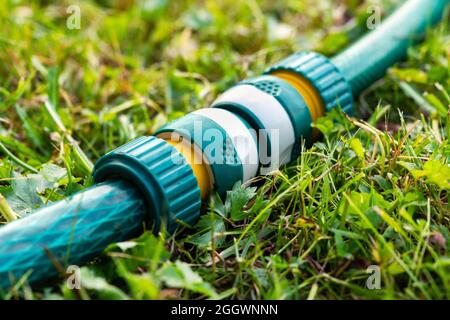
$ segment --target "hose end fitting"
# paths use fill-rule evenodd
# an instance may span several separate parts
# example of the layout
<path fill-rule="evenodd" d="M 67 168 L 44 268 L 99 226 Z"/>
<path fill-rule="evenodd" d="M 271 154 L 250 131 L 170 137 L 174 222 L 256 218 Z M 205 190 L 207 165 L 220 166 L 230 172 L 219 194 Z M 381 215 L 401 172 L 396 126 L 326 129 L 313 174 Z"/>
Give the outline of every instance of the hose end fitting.
<path fill-rule="evenodd" d="M 328 112 L 334 108 L 339 108 L 349 115 L 353 114 L 353 99 L 351 87 L 347 80 L 337 67 L 329 59 L 322 55 L 314 52 L 305 51 L 301 51 L 295 53 L 267 69 L 264 73 L 269 74 L 276 75 L 283 78 L 282 72 L 293 73 L 303 80 L 306 80 L 306 84 L 310 86 L 319 94 L 324 110 L 312 113 L 319 113 Z M 317 106 L 309 106 L 309 108 L 317 108 Z"/>
<path fill-rule="evenodd" d="M 197 221 L 200 213 L 201 201 L 199 186 L 191 168 L 187 163 L 185 159 L 177 149 L 163 140 L 152 136 L 144 136 L 131 141 L 106 154 L 95 163 L 93 177 L 96 183 L 111 179 L 120 179 L 129 181 L 140 190 L 146 201 L 148 221 L 153 225 L 153 232 L 157 233 L 164 224 L 170 234 L 176 229 L 178 220 L 190 225 Z"/>

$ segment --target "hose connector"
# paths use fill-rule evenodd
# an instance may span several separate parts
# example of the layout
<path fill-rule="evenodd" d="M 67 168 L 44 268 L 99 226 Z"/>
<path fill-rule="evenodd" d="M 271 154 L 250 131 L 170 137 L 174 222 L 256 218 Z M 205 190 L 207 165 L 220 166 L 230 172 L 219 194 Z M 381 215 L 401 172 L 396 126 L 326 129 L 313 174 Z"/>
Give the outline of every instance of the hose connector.
<path fill-rule="evenodd" d="M 261 164 L 261 174 L 275 170 L 281 165 L 295 160 L 300 154 L 302 140 L 306 140 L 307 144 L 312 144 L 311 115 L 305 101 L 296 89 L 283 79 L 269 75 L 265 75 L 245 80 L 225 92 L 214 102 L 211 107 L 229 110 L 243 118 L 260 134 L 266 133 L 259 140 L 259 150 L 266 150 L 270 159 L 278 157 L 278 161 L 272 161 Z M 279 137 L 273 137 L 270 133 L 271 129 L 279 131 Z"/>
<path fill-rule="evenodd" d="M 277 76 L 290 82 L 298 89 L 300 93 L 307 102 L 314 120 L 320 116 L 334 108 L 339 108 L 349 115 L 353 114 L 353 99 L 351 86 L 340 71 L 329 59 L 318 53 L 305 51 L 301 51 L 295 53 L 267 69 L 264 73 Z"/>
<path fill-rule="evenodd" d="M 164 224 L 170 234 L 176 229 L 178 220 L 190 225 L 196 222 L 199 216 L 201 204 L 200 192 L 197 181 L 191 168 L 177 149 L 162 139 L 151 136 L 142 136 L 106 154 L 95 163 L 93 177 L 96 183 L 111 179 L 120 179 L 129 181 L 140 190 L 146 202 L 148 219 L 156 234 Z"/>
<path fill-rule="evenodd" d="M 214 185 L 213 189 L 218 192 L 219 196 L 225 197 L 228 190 L 231 190 L 234 184 L 239 181 L 243 183 L 249 180 L 257 175 L 259 165 L 258 160 L 257 138 L 255 133 L 251 130 L 251 126 L 241 117 L 226 110 L 210 108 L 204 108 L 191 113 L 171 122 L 157 130 L 155 134 L 160 138 L 171 141 L 186 140 L 197 147 L 201 152 L 202 156 L 198 160 L 207 165 L 211 172 L 211 179 Z"/>

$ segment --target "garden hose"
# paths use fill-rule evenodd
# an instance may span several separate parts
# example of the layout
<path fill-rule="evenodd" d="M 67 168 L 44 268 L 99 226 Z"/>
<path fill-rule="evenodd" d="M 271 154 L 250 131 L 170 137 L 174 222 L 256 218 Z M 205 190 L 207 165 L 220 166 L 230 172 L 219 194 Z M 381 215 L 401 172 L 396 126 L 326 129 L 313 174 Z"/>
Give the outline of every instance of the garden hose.
<path fill-rule="evenodd" d="M 149 228 L 157 233 L 162 229 L 173 232 L 179 224 L 192 225 L 198 220 L 202 203 L 211 193 L 216 192 L 223 197 L 237 182 L 246 182 L 258 175 L 269 173 L 299 157 L 302 144 L 312 144 L 314 136 L 311 123 L 335 107 L 349 114 L 353 112 L 353 98 L 385 74 L 388 67 L 404 58 L 408 47 L 425 32 L 427 27 L 439 21 L 449 0 L 409 0 L 379 27 L 333 59 L 329 59 L 315 52 L 298 52 L 267 69 L 264 75 L 243 81 L 222 94 L 210 107 L 195 111 L 160 128 L 154 136 L 138 138 L 108 153 L 95 163 L 93 175 L 95 183 L 92 187 L 0 228 L 0 287 L 5 291 L 21 279 L 31 284 L 39 283 L 64 271 L 68 265 L 85 263 L 97 255 L 110 243 L 126 240 Z"/>
<path fill-rule="evenodd" d="M 109 243 L 125 240 L 138 235 L 143 228 L 143 222 L 145 218 L 145 205 L 142 197 L 138 190 L 130 184 L 123 181 L 108 181 L 89 188 L 64 201 L 57 202 L 40 210 L 35 214 L 8 224 L 1 229 L 0 280 L 1 287 L 5 288 L 11 283 L 18 281 L 21 276 L 29 274 L 27 281 L 31 283 L 53 276 L 59 272 L 64 274 L 67 266 L 73 262 L 79 264 L 87 262 L 99 254 Z"/>
<path fill-rule="evenodd" d="M 427 27 L 436 23 L 441 19 L 445 6 L 450 2 L 447 0 L 438 1 L 430 0 L 428 1 L 408 1 L 394 14 L 390 17 L 373 32 L 370 33 L 359 41 L 341 53 L 332 60 L 335 65 L 344 75 L 351 85 L 354 96 L 356 96 L 363 90 L 382 77 L 390 66 L 406 57 L 407 50 L 411 44 L 422 38 Z"/>

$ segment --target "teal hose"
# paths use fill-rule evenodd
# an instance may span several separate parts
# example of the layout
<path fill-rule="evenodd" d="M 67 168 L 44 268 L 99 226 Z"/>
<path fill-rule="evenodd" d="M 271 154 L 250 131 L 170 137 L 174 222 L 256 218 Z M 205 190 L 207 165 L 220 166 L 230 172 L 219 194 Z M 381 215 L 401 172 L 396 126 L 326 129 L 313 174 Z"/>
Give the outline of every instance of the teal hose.
<path fill-rule="evenodd" d="M 436 23 L 440 20 L 446 7 L 450 2 L 450 0 L 410 0 L 403 5 L 374 31 L 369 33 L 360 40 L 332 59 L 333 62 L 350 83 L 354 97 L 358 96 L 363 90 L 367 88 L 376 81 L 383 77 L 389 67 L 405 58 L 409 46 L 423 36 L 427 28 Z"/>
<path fill-rule="evenodd" d="M 141 233 L 147 210 L 151 212 L 160 209 L 156 202 L 144 202 L 145 196 L 130 184 L 123 181 L 101 183 L 83 191 L 66 200 L 55 203 L 36 212 L 22 219 L 8 224 L 0 228 L 0 289 L 7 289 L 29 271 L 27 281 L 33 284 L 54 276 L 58 273 L 58 265 L 62 273 L 69 264 L 81 265 L 100 253 L 108 244 L 128 239 Z M 333 62 L 349 83 L 354 97 L 381 77 L 390 66 L 405 57 L 408 46 L 422 34 L 430 24 L 439 20 L 449 0 L 410 0 L 388 19 L 380 27 L 334 58 Z M 164 160 L 172 151 L 153 138 L 144 138 L 144 143 L 140 140 L 122 147 L 121 152 L 110 153 L 108 165 L 123 173 L 125 178 L 134 172 L 142 173 L 142 177 L 139 181 L 141 190 L 147 190 L 152 200 L 166 195 L 172 205 L 166 204 L 165 211 L 178 213 L 175 218 L 190 216 L 192 211 L 198 212 L 196 202 L 190 207 L 184 207 L 183 197 L 187 198 L 192 194 L 183 188 L 194 190 L 197 182 L 185 163 L 174 165 Z M 316 76 L 325 71 L 324 84 L 328 81 L 326 74 L 329 70 L 329 64 L 325 64 L 325 68 L 320 69 L 312 67 L 308 72 Z M 351 101 L 350 88 L 346 97 Z M 154 185 L 161 185 L 160 189 L 152 189 Z M 142 169 L 141 163 L 147 165 L 146 170 Z M 333 100 L 334 96 L 330 94 L 329 101 Z M 182 195 L 173 190 L 183 191 Z M 123 165 L 126 159 L 129 166 Z M 186 183 L 188 175 L 191 180 Z M 298 57 L 305 59 L 304 55 Z"/>
<path fill-rule="evenodd" d="M 59 271 L 64 273 L 68 265 L 85 263 L 102 252 L 105 247 L 111 243 L 132 238 L 142 232 L 142 228 L 145 217 L 145 207 L 140 193 L 130 184 L 120 181 L 99 184 L 87 189 L 67 199 L 46 207 L 27 217 L 8 224 L 0 229 L 0 288 L 8 288 L 19 280 L 25 274 L 31 271 L 27 280 L 31 284 L 57 275 L 58 270 L 53 261 L 55 261 L 63 268 Z"/>

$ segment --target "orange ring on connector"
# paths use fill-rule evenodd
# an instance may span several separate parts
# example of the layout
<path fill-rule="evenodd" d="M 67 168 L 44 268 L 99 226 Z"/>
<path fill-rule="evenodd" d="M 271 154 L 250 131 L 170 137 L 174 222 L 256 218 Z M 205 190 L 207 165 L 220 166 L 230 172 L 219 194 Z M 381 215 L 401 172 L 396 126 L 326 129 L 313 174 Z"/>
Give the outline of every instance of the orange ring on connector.
<path fill-rule="evenodd" d="M 175 147 L 183 156 L 191 167 L 193 171 L 194 176 L 196 177 L 201 194 L 201 197 L 204 201 L 210 193 L 213 187 L 213 180 L 211 170 L 203 158 L 203 155 L 200 149 L 198 148 L 192 143 L 180 137 L 181 141 L 174 141 L 169 139 L 165 139 L 168 143 Z"/>
<path fill-rule="evenodd" d="M 271 76 L 272 75 L 282 79 L 286 81 L 294 87 L 305 100 L 307 106 L 310 111 L 313 122 L 314 121 L 325 114 L 325 108 L 321 97 L 319 93 L 316 89 L 308 80 L 304 78 L 300 75 L 294 72 L 286 70 L 278 70 L 271 72 Z"/>

